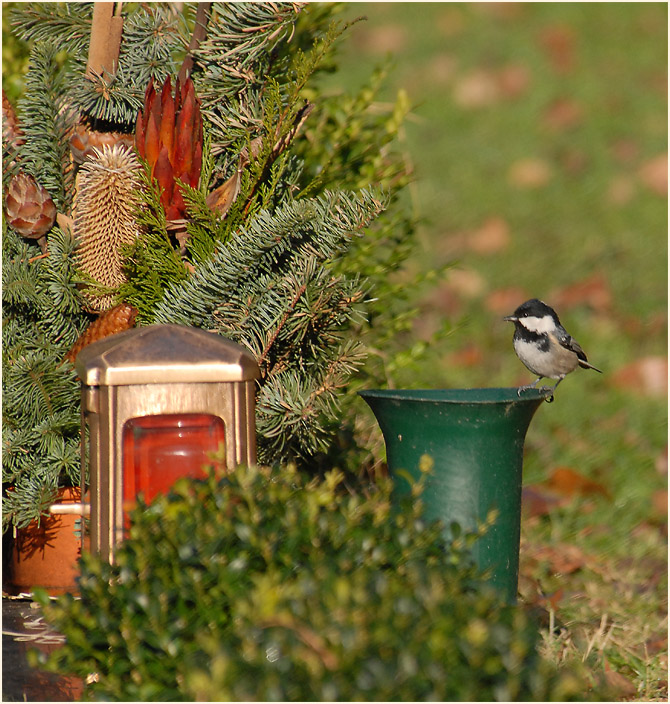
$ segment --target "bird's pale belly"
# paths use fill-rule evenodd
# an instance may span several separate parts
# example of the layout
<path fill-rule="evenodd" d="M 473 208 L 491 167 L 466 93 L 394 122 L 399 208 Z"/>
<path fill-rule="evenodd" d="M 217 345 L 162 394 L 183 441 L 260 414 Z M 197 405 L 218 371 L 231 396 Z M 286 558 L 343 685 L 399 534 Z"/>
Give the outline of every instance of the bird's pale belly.
<path fill-rule="evenodd" d="M 575 353 L 562 347 L 554 348 L 549 352 L 541 352 L 534 343 L 530 343 L 523 340 L 514 340 L 515 350 L 520 359 L 529 370 L 540 377 L 558 379 L 573 371 L 578 365 L 578 358 Z"/>

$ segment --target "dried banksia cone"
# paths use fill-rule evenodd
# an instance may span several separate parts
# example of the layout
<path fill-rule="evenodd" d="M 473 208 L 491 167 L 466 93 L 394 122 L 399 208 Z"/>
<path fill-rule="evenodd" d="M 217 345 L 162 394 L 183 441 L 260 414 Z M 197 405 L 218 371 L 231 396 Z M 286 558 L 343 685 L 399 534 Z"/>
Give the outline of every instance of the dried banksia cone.
<path fill-rule="evenodd" d="M 121 250 L 122 245 L 132 243 L 139 233 L 134 216 L 138 207 L 139 163 L 132 152 L 119 145 L 95 151 L 95 157 L 82 164 L 77 177 L 73 211 L 74 233 L 77 244 L 75 256 L 78 267 L 103 287 L 116 288 L 126 280 L 122 270 L 123 257 Z M 109 309 L 113 302 L 113 293 L 98 293 L 90 289 L 84 292 L 90 309 L 97 312 Z"/>
<path fill-rule="evenodd" d="M 109 336 L 133 328 L 135 319 L 138 313 L 137 309 L 126 303 L 122 303 L 101 314 L 99 318 L 92 322 L 75 343 L 65 357 L 66 360 L 73 363 L 81 350 L 88 345 Z"/>
<path fill-rule="evenodd" d="M 176 184 L 175 179 L 179 179 L 194 188 L 198 185 L 202 163 L 203 126 L 199 100 L 196 96 L 193 81 L 189 78 L 181 84 L 178 79 L 173 97 L 170 77 L 168 75 L 159 94 L 155 90 L 152 78 L 145 92 L 144 108 L 138 114 L 136 126 L 135 142 L 139 155 L 147 161 L 151 169 L 151 178 L 156 178 L 162 191 L 161 199 L 168 221 L 183 221 L 186 216 L 186 210 L 180 187 Z"/>
<path fill-rule="evenodd" d="M 19 172 L 9 181 L 5 199 L 5 211 L 8 223 L 23 236 L 32 239 L 40 239 L 53 227 L 57 212 L 55 205 L 50 195 L 31 175 L 24 172 Z"/>
<path fill-rule="evenodd" d="M 94 156 L 94 149 L 102 150 L 106 146 L 110 147 L 118 144 L 130 150 L 134 143 L 133 135 L 116 132 L 100 132 L 88 129 L 85 124 L 79 123 L 75 127 L 69 141 L 71 151 L 73 160 L 78 164 L 84 163 L 87 158 Z"/>

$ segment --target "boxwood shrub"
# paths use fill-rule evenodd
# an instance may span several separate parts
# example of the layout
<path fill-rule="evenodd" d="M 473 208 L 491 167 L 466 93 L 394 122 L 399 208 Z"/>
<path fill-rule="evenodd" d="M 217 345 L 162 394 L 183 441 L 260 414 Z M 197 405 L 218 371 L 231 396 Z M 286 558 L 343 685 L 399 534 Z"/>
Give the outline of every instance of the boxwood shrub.
<path fill-rule="evenodd" d="M 421 519 L 421 482 L 402 505 L 390 507 L 390 483 L 384 482 L 365 496 L 345 490 L 343 475 L 334 470 L 319 480 L 292 469 L 241 468 L 227 475 L 212 467 L 207 480 L 181 480 L 171 493 L 133 511 L 131 528 L 112 566 L 88 554 L 81 557 L 80 598 L 67 595 L 53 601 L 39 594 L 47 619 L 67 638 L 67 643 L 39 666 L 88 678 L 87 697 L 117 701 L 334 700 L 584 700 L 587 685 L 575 671 L 558 671 L 538 654 L 538 627 L 522 608 L 506 605 L 481 581 L 468 557 L 467 541 L 445 545 L 439 523 L 428 524 Z"/>

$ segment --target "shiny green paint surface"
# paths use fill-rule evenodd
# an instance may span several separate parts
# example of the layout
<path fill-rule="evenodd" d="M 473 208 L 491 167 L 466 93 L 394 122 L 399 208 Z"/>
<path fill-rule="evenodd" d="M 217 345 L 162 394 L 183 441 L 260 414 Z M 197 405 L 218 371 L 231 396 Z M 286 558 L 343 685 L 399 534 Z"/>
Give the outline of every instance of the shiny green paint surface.
<path fill-rule="evenodd" d="M 434 464 L 423 494 L 426 518 L 443 520 L 447 539 L 452 537 L 451 524 L 456 521 L 463 531 L 471 532 L 486 520 L 490 510 L 498 510 L 496 521 L 474 545 L 473 554 L 479 568 L 490 571 L 491 581 L 511 602 L 516 599 L 518 581 L 523 450 L 525 436 L 533 415 L 549 393 L 531 389 L 518 396 L 516 388 L 477 388 L 473 389 L 373 390 L 359 392 L 374 412 L 385 439 L 389 471 L 394 481 L 394 495 L 401 495 L 412 490 L 407 474 L 417 481 L 421 475 L 419 465 L 424 455 L 429 456 Z"/>

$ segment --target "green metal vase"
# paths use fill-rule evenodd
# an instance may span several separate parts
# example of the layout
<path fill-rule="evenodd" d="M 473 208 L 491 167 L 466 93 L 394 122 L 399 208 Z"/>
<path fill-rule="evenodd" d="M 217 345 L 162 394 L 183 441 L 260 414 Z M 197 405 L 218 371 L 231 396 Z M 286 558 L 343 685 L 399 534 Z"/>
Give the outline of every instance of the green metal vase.
<path fill-rule="evenodd" d="M 518 396 L 516 388 L 477 388 L 473 389 L 399 390 L 372 390 L 359 392 L 375 414 L 385 440 L 389 471 L 394 483 L 393 496 L 411 492 L 409 474 L 414 482 L 421 476 L 420 463 L 427 454 L 434 464 L 427 479 L 423 495 L 425 518 L 443 520 L 446 538 L 451 538 L 451 523 L 456 522 L 464 532 L 475 531 L 493 509 L 498 512 L 495 522 L 473 547 L 474 558 L 479 568 L 490 574 L 491 582 L 510 603 L 516 600 L 518 583 L 523 449 L 526 432 L 539 405 L 552 394 L 530 388 Z"/>

